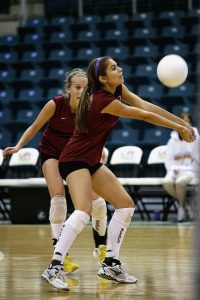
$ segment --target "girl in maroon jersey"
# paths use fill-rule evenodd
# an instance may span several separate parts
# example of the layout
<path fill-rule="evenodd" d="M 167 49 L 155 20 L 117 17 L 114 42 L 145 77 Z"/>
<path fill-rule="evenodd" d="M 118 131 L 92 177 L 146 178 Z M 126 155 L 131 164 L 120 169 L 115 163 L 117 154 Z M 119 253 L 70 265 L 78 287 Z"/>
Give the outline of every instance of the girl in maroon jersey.
<path fill-rule="evenodd" d="M 46 271 L 46 280 L 54 287 L 63 290 L 69 290 L 68 286 L 63 279 L 62 272 L 62 262 L 65 254 L 69 249 L 76 237 L 82 230 L 89 220 L 92 209 L 91 194 L 93 188 L 96 193 L 105 199 L 115 207 L 115 211 L 109 225 L 106 257 L 98 273 L 99 276 L 107 279 L 125 283 L 133 283 L 137 281 L 135 277 L 127 274 L 121 264 L 119 257 L 120 247 L 126 231 L 134 212 L 134 202 L 114 174 L 104 165 L 100 162 L 102 150 L 108 136 L 115 125 L 119 117 L 125 117 L 138 119 L 165 127 L 171 128 L 177 130 L 185 141 L 190 142 L 195 139 L 194 134 L 190 126 L 181 119 L 166 111 L 159 107 L 149 103 L 132 93 L 125 87 L 122 70 L 112 58 L 108 57 L 96 58 L 89 64 L 87 72 L 88 78 L 88 84 L 83 93 L 77 111 L 77 116 L 76 120 L 77 128 L 69 142 L 65 147 L 59 159 L 59 169 L 62 176 L 67 182 L 72 199 L 75 207 L 75 211 L 66 221 L 55 249 L 51 263 Z M 126 101 L 129 105 L 123 104 L 122 99 Z"/>
<path fill-rule="evenodd" d="M 65 145 L 68 141 L 73 133 L 75 126 L 74 125 L 75 112 L 80 99 L 81 94 L 88 82 L 85 72 L 80 69 L 74 69 L 66 75 L 65 84 L 65 95 L 53 97 L 44 107 L 34 122 L 25 132 L 20 139 L 15 147 L 7 147 L 3 152 L 4 157 L 9 154 L 16 153 L 33 138 L 40 129 L 48 122 L 46 129 L 42 135 L 39 147 L 42 165 L 42 170 L 47 183 L 51 201 L 49 216 L 52 232 L 53 243 L 55 245 L 59 236 L 62 227 L 66 219 L 67 209 L 64 185 L 58 169 L 58 159 Z M 101 262 L 104 259 L 105 255 L 106 236 L 107 214 L 106 204 L 104 200 L 93 194 L 93 214 L 92 218 L 94 239 L 96 247 L 94 253 L 98 257 Z M 64 263 L 64 269 L 65 273 L 69 273 L 77 269 L 78 265 L 73 262 L 67 254 Z"/>

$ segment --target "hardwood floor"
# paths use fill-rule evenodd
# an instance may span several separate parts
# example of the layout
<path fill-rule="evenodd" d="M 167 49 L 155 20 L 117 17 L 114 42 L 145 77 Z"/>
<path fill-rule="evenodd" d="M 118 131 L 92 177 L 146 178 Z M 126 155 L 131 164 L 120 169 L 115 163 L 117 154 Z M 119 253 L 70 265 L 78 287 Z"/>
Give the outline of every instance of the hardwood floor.
<path fill-rule="evenodd" d="M 20 226 L 14 225 L 0 225 L 0 299 L 7 300 L 16 300 L 20 299 L 25 300 L 91 300 L 95 299 L 102 300 L 124 300 L 128 299 L 141 300 L 191 300 L 193 292 L 194 267 L 193 252 L 193 225 L 173 225 L 135 222 L 128 230 L 121 249 L 121 260 L 126 266 L 127 271 L 138 278 L 138 284 L 118 284 L 97 277 L 97 272 L 99 267 L 92 255 L 93 245 L 91 226 L 86 227 L 76 240 L 71 249 L 70 254 L 76 262 L 80 265 L 80 269 L 66 279 L 69 284 L 71 290 L 68 292 L 59 292 L 52 288 L 49 284 L 42 280 L 40 276 L 43 271 L 51 260 L 52 252 L 50 232 L 50 227 L 46 225 L 24 225 Z"/>

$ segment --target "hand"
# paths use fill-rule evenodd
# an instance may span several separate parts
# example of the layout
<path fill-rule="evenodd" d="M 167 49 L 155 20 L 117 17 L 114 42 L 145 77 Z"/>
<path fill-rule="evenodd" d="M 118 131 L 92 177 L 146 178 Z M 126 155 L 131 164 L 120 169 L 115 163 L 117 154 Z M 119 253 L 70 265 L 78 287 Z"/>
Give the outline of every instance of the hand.
<path fill-rule="evenodd" d="M 3 150 L 3 154 L 4 160 L 7 156 L 8 155 L 12 155 L 10 154 L 17 153 L 19 150 L 20 149 L 16 146 L 12 147 L 8 147 Z"/>
<path fill-rule="evenodd" d="M 181 126 L 181 127 L 178 131 L 180 135 L 183 140 L 189 143 L 194 141 L 196 140 L 196 136 L 192 127 L 187 127 Z"/>

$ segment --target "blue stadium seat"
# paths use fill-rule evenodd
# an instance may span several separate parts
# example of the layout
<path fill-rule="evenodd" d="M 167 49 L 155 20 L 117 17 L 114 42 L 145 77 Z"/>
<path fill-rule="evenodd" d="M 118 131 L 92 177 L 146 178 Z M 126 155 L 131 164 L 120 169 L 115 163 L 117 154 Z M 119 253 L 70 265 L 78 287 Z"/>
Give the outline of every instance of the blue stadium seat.
<path fill-rule="evenodd" d="M 25 51 L 22 56 L 22 61 L 25 62 L 34 62 L 38 63 L 42 61 L 44 58 L 44 54 L 42 50 L 36 50 L 34 51 Z"/>
<path fill-rule="evenodd" d="M 36 118 L 40 111 L 39 108 L 35 107 L 33 108 L 27 109 L 23 109 L 18 111 L 16 116 L 16 120 L 19 121 L 27 122 L 27 124 L 31 124 Z"/>
<path fill-rule="evenodd" d="M 147 85 L 140 85 L 138 88 L 137 93 L 141 98 L 148 99 L 157 99 L 161 98 L 161 97 L 163 93 L 163 86 L 161 84 L 157 84 L 154 83 Z"/>
<path fill-rule="evenodd" d="M 14 146 L 14 143 L 12 143 L 12 135 L 10 131 L 4 128 L 1 128 L 0 131 L 0 148 L 3 149 L 6 147 L 10 146 Z"/>
<path fill-rule="evenodd" d="M 167 142 L 169 138 L 171 129 L 164 128 L 160 127 L 156 127 L 152 129 L 146 129 L 144 133 L 144 137 L 143 139 L 146 144 L 151 144 L 151 143 L 155 144 L 155 142 L 159 145 L 165 145 Z"/>
<path fill-rule="evenodd" d="M 51 50 L 49 54 L 49 59 L 51 60 L 66 61 L 70 60 L 70 59 L 72 56 L 71 50 L 68 48 L 63 48 L 65 49 L 61 49 Z"/>
<path fill-rule="evenodd" d="M 132 66 L 131 65 L 126 63 L 120 62 L 119 65 L 122 69 L 123 74 L 126 79 L 126 76 L 128 76 L 132 74 Z"/>
<path fill-rule="evenodd" d="M 20 74 L 20 79 L 23 80 L 29 80 L 35 83 L 36 82 L 40 81 L 43 77 L 43 70 L 41 68 L 37 68 L 31 67 L 33 68 L 23 69 Z"/>
<path fill-rule="evenodd" d="M 134 73 L 137 75 L 143 76 L 147 76 L 153 78 L 151 77 L 156 77 L 157 68 L 157 64 L 153 63 L 148 63 L 150 64 L 144 64 L 138 65 Z"/>
<path fill-rule="evenodd" d="M 60 86 L 56 88 L 50 88 L 48 89 L 46 94 L 45 97 L 47 100 L 48 100 L 55 96 L 62 95 L 63 95 L 63 90 Z"/>
<path fill-rule="evenodd" d="M 6 122 L 8 120 L 12 118 L 12 113 L 10 109 L 1 107 L 0 110 L 0 126 Z"/>
<path fill-rule="evenodd" d="M 61 25 L 65 28 L 69 28 L 69 25 L 74 22 L 73 18 L 65 16 L 57 16 L 59 17 L 55 17 L 51 19 L 51 24 L 60 25 Z"/>
<path fill-rule="evenodd" d="M 190 114 L 195 120 L 196 121 L 197 114 L 195 105 L 190 104 L 186 104 L 184 105 L 177 105 L 173 106 L 172 113 L 176 115 L 180 115 L 182 112 L 186 112 L 190 113 Z"/>
<path fill-rule="evenodd" d="M 126 46 L 122 46 L 118 45 L 120 46 L 110 47 L 106 47 L 103 52 L 105 56 L 110 56 L 118 60 L 121 56 L 122 58 L 127 56 L 128 54 L 129 48 Z"/>
<path fill-rule="evenodd" d="M 178 26 L 169 26 L 171 27 L 166 27 L 162 28 L 161 32 L 161 36 L 164 37 L 172 37 L 179 38 L 179 39 L 184 36 L 185 32 L 184 27 Z"/>
<path fill-rule="evenodd" d="M 181 56 L 185 56 L 188 52 L 189 51 L 188 46 L 187 44 L 179 43 L 173 43 L 175 44 L 170 44 L 164 45 L 163 49 L 163 53 L 164 55 L 171 54 L 176 54 Z"/>
<path fill-rule="evenodd" d="M 0 36 L 0 46 L 4 45 L 7 46 L 13 46 L 17 44 L 19 40 L 18 36 L 16 35 L 3 35 L 5 36 Z"/>
<path fill-rule="evenodd" d="M 155 45 L 149 45 L 145 46 L 139 46 L 131 47 L 130 50 L 130 54 L 141 57 L 143 56 L 146 57 L 150 57 L 155 58 L 157 56 L 158 52 L 158 47 Z"/>
<path fill-rule="evenodd" d="M 18 57 L 17 52 L 13 51 L 9 50 L 11 51 L 8 51 L 0 52 L 0 63 L 4 63 L 5 65 L 5 63 L 9 64 L 10 63 L 15 63 L 18 59 Z"/>
<path fill-rule="evenodd" d="M 105 15 L 103 20 L 106 21 L 116 22 L 121 25 L 120 26 L 120 27 L 123 26 L 124 21 L 128 20 L 128 15 L 126 14 L 121 13 L 117 14 L 107 14 Z"/>
<path fill-rule="evenodd" d="M 161 12 L 158 18 L 161 19 L 171 19 L 174 25 L 179 24 L 180 24 L 180 20 L 182 16 L 183 17 L 184 16 L 184 12 L 180 10 L 172 10 L 170 11 L 161 11 Z"/>
<path fill-rule="evenodd" d="M 100 55 L 100 50 L 96 47 L 92 47 L 90 48 L 86 48 L 78 49 L 76 57 L 77 58 L 81 60 L 87 60 L 88 62 L 88 64 L 91 59 L 101 56 Z"/>
<path fill-rule="evenodd" d="M 49 70 L 48 77 L 50 79 L 56 79 L 54 78 L 64 80 L 65 75 L 66 71 L 64 68 L 60 67 L 61 68 L 52 68 Z"/>
<path fill-rule="evenodd" d="M 15 73 L 14 69 L 10 68 L 6 68 L 8 69 L 1 69 L 0 72 L 0 82 L 2 82 L 9 83 L 15 79 Z"/>
<path fill-rule="evenodd" d="M 82 31 L 79 31 L 77 34 L 77 40 L 80 41 L 91 41 L 91 42 L 98 39 L 99 37 L 100 39 L 100 34 L 98 30 L 89 30 L 85 31 L 86 30 Z"/>
<path fill-rule="evenodd" d="M 175 96 L 183 96 L 183 97 L 195 95 L 197 87 L 193 83 L 185 82 L 184 84 L 178 87 L 174 88 L 168 89 L 168 95 Z"/>
<path fill-rule="evenodd" d="M 49 41 L 53 43 L 66 43 L 70 40 L 71 36 L 72 35 L 68 32 L 64 31 L 59 31 L 61 32 L 53 32 L 50 34 Z"/>
<path fill-rule="evenodd" d="M 126 129 L 117 129 L 113 130 L 113 131 L 109 140 L 109 145 L 114 144 L 119 144 L 121 143 L 123 145 L 135 145 L 137 143 L 139 135 L 138 134 L 138 130 L 136 129 L 132 129 L 128 128 Z"/>
<path fill-rule="evenodd" d="M 25 35 L 24 38 L 23 43 L 26 44 L 33 44 L 39 47 L 39 45 L 41 45 L 42 36 L 40 34 L 36 33 L 29 33 Z"/>
<path fill-rule="evenodd" d="M 29 89 L 22 89 L 19 91 L 19 95 L 18 97 L 19 101 L 25 101 L 23 100 L 30 102 L 38 102 L 43 99 L 43 89 L 41 88 L 31 88 Z"/>
<path fill-rule="evenodd" d="M 137 21 L 141 22 L 142 26 L 140 27 L 147 27 L 151 26 L 152 20 L 154 16 L 154 13 L 152 12 L 143 12 L 141 13 L 136 13 L 131 16 L 130 21 L 137 22 Z"/>
<path fill-rule="evenodd" d="M 117 41 L 115 40 L 121 41 L 126 40 L 127 36 L 127 31 L 123 29 L 109 29 L 111 30 L 107 30 L 105 34 L 105 37 L 103 37 L 107 40 L 113 40 Z"/>
<path fill-rule="evenodd" d="M 46 23 L 46 19 L 44 18 L 29 18 L 26 23 L 25 26 L 26 28 L 26 26 L 29 27 L 35 27 L 37 31 L 42 31 L 43 27 Z"/>
<path fill-rule="evenodd" d="M 152 38 L 156 36 L 156 29 L 151 27 L 147 27 L 149 28 L 138 28 L 134 29 L 133 27 L 132 36 L 135 38 L 144 38 L 148 39 Z"/>
<path fill-rule="evenodd" d="M 14 91 L 10 88 L 8 89 L 0 89 L 0 102 L 7 103 L 10 101 L 12 101 L 14 98 Z"/>

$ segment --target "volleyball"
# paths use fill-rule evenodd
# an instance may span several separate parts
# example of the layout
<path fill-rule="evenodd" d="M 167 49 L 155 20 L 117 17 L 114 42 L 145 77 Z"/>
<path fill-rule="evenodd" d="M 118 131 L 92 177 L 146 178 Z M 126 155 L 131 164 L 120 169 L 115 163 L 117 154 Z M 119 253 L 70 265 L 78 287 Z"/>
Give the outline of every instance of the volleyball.
<path fill-rule="evenodd" d="M 186 61 L 180 56 L 175 54 L 171 54 L 163 57 L 159 62 L 157 68 L 157 76 L 161 83 L 166 86 L 172 88 L 177 87 L 184 83 L 187 77 L 188 73 L 188 67 Z"/>

